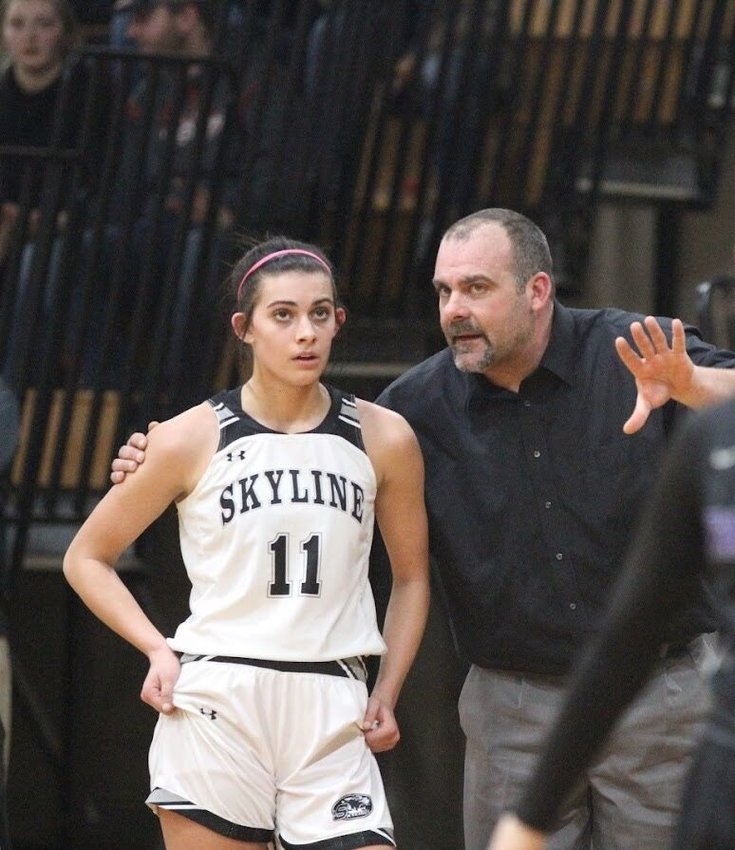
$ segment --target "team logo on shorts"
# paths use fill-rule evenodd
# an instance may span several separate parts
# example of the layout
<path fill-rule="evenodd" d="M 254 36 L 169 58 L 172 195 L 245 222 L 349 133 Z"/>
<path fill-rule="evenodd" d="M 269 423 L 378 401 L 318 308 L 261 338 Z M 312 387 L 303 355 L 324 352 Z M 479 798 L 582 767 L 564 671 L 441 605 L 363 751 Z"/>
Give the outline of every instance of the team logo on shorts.
<path fill-rule="evenodd" d="M 373 805 L 370 796 L 363 794 L 354 793 L 343 796 L 332 806 L 332 816 L 335 821 L 346 820 L 366 817 L 373 811 Z"/>

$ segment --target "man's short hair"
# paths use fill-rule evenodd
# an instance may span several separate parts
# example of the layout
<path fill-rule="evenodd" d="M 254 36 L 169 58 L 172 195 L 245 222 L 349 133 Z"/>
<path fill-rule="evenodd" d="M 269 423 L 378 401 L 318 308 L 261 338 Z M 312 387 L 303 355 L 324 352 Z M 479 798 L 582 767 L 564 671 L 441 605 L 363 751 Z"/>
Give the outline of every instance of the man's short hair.
<path fill-rule="evenodd" d="M 517 288 L 522 289 L 529 278 L 539 272 L 545 272 L 553 280 L 553 262 L 546 236 L 536 224 L 524 215 L 512 210 L 501 208 L 489 208 L 480 210 L 468 215 L 451 225 L 446 231 L 443 238 L 465 240 L 478 229 L 488 224 L 497 224 L 504 229 L 510 241 L 516 267 Z"/>

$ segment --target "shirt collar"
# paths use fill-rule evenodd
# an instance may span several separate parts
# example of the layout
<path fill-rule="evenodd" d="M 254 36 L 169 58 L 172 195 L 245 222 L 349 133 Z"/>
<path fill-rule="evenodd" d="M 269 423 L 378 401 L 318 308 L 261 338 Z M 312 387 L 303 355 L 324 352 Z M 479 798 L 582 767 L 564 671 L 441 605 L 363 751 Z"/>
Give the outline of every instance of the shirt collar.
<path fill-rule="evenodd" d="M 568 384 L 572 384 L 575 372 L 575 327 L 574 318 L 571 310 L 565 307 L 555 299 L 551 331 L 549 341 L 541 360 L 539 368 L 543 368 L 551 372 Z"/>

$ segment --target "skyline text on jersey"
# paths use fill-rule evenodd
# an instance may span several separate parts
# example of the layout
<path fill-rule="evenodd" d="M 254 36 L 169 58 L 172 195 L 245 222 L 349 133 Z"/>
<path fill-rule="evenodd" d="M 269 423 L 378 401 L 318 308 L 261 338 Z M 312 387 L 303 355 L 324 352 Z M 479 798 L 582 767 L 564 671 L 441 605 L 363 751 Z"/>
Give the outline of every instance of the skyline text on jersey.
<path fill-rule="evenodd" d="M 313 469 L 308 472 L 298 469 L 270 469 L 249 475 L 232 482 L 223 488 L 220 494 L 221 517 L 223 526 L 228 524 L 238 514 L 243 514 L 264 506 L 301 503 L 327 506 L 348 514 L 362 525 L 365 496 L 363 488 L 357 483 L 339 474 Z"/>

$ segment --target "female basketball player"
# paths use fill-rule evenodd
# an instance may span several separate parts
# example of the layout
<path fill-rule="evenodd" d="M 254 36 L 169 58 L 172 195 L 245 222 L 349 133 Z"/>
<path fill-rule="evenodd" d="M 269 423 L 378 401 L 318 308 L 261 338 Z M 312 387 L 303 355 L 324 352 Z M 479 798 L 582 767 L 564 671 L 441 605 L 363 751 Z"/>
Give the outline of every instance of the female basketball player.
<path fill-rule="evenodd" d="M 249 250 L 230 276 L 236 303 L 231 328 L 252 353 L 252 376 L 246 383 L 187 411 L 151 430 L 145 464 L 105 496 L 73 539 L 64 561 L 65 576 L 82 599 L 102 621 L 150 658 L 141 698 L 161 712 L 150 750 L 151 792 L 148 802 L 159 814 L 167 850 L 264 850 L 276 833 L 283 848 L 375 848 L 394 845 L 391 821 L 373 752 L 393 748 L 400 736 L 392 710 L 423 633 L 428 603 L 427 536 L 421 455 L 414 434 L 401 416 L 321 383 L 333 340 L 344 320 L 327 258 L 315 247 L 278 237 Z M 113 570 L 118 557 L 173 500 L 178 508 L 181 550 L 192 587 L 189 616 L 168 640 L 152 624 Z M 366 573 L 375 515 L 392 561 L 393 585 L 382 638 Z M 362 657 L 383 655 L 376 682 L 368 699 Z"/>

